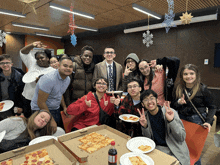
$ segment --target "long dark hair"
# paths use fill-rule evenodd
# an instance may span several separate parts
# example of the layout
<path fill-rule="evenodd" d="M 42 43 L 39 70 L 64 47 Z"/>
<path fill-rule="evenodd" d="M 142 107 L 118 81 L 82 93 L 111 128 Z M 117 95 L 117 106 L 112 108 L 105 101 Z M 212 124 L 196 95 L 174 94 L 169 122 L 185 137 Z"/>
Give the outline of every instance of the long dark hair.
<path fill-rule="evenodd" d="M 144 76 L 141 72 L 139 68 L 139 64 L 144 61 L 148 63 L 150 63 L 150 61 L 146 59 L 141 59 L 138 64 L 138 69 L 140 74 L 140 78 L 143 83 L 144 81 L 146 76 Z M 147 85 L 149 85 L 149 89 L 151 89 L 153 77 L 154 74 L 152 68 L 150 68 L 150 72 L 148 81 Z"/>

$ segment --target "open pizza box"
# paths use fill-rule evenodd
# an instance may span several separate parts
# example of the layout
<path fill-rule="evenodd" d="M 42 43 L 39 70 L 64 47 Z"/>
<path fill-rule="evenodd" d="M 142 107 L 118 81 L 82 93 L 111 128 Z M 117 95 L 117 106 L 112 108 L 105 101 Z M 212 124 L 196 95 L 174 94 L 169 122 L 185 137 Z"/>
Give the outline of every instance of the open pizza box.
<path fill-rule="evenodd" d="M 0 162 L 5 161 L 9 159 L 12 159 L 13 161 L 13 165 L 18 165 L 24 163 L 25 159 L 25 154 L 44 149 L 46 149 L 50 158 L 52 159 L 55 165 L 76 165 L 77 160 L 56 140 L 55 139 L 51 139 L 46 141 L 29 146 L 22 147 L 17 149 L 0 154 Z"/>
<path fill-rule="evenodd" d="M 110 145 L 109 145 L 98 150 L 92 153 L 89 153 L 77 147 L 83 144 L 78 140 L 84 136 L 93 132 L 103 135 L 115 140 L 115 147 L 117 150 L 118 164 L 120 164 L 120 158 L 123 154 L 131 152 L 127 149 L 126 145 L 127 141 L 131 138 L 127 135 L 106 125 L 102 125 L 100 126 L 90 128 L 86 128 L 73 132 L 63 135 L 58 137 L 58 141 L 80 162 L 81 163 L 89 165 L 93 165 L 97 164 L 104 165 L 108 164 L 108 151 L 110 147 Z M 154 150 L 146 155 L 150 156 L 153 159 L 155 164 L 171 165 L 178 165 L 179 163 L 176 158 L 175 158 L 164 153 L 158 150 L 154 149 Z"/>

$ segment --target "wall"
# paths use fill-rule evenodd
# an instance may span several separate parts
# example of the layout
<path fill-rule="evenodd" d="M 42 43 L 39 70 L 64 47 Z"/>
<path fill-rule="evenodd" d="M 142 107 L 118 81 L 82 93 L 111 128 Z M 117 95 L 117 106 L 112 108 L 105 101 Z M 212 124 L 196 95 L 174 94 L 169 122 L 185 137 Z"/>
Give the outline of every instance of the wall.
<path fill-rule="evenodd" d="M 214 53 L 215 43 L 220 43 L 220 35 L 219 31 L 220 25 L 220 21 L 210 21 L 201 23 L 186 25 L 179 26 L 175 28 L 171 28 L 168 34 L 166 33 L 164 28 L 160 29 L 150 30 L 153 35 L 153 44 L 148 49 L 142 42 L 142 32 L 140 32 L 125 34 L 122 31 L 118 32 L 102 34 L 82 38 L 78 38 L 76 47 L 72 46 L 69 40 L 65 40 L 65 51 L 67 54 L 74 55 L 79 54 L 82 47 L 86 45 L 91 45 L 95 50 L 94 54 L 103 54 L 104 48 L 109 45 L 113 45 L 115 49 L 117 55 L 115 60 L 121 64 L 123 64 L 126 57 L 129 53 L 133 52 L 137 54 L 140 59 L 145 58 L 150 60 L 164 57 L 165 56 L 176 56 L 180 58 L 181 62 L 180 67 L 188 63 L 192 63 L 198 66 L 201 72 L 202 82 L 209 86 L 216 87 L 220 87 L 220 68 L 214 68 Z M 204 59 L 209 59 L 209 65 L 204 65 Z"/>
<path fill-rule="evenodd" d="M 12 58 L 13 66 L 20 68 L 22 68 L 22 60 L 20 58 L 19 51 L 23 46 L 24 48 L 24 35 L 8 35 L 7 33 L 6 37 L 5 52 L 5 53 L 10 55 Z"/>

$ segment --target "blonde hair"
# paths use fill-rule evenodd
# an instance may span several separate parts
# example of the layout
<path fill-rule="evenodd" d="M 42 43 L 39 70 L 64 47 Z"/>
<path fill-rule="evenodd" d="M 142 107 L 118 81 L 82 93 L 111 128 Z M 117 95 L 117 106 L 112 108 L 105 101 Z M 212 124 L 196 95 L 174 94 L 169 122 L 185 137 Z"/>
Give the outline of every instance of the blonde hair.
<path fill-rule="evenodd" d="M 44 112 L 48 113 L 50 116 L 50 120 L 48 122 L 43 128 L 39 129 L 38 130 L 40 134 L 40 136 L 47 135 L 52 135 L 51 121 L 52 117 L 51 113 L 49 111 L 45 110 L 40 110 L 38 111 L 37 111 L 31 115 L 28 119 L 27 124 L 27 131 L 31 139 L 31 140 L 35 138 L 36 138 L 35 132 L 36 124 L 34 122 L 35 117 L 39 114 L 39 113 Z"/>
<path fill-rule="evenodd" d="M 192 89 L 192 94 L 189 99 L 192 100 L 196 94 L 200 89 L 200 85 L 201 81 L 200 74 L 197 66 L 193 64 L 187 64 L 181 68 L 180 73 L 180 79 L 178 83 L 176 84 L 175 89 L 177 89 L 173 91 L 175 91 L 175 95 L 176 99 L 181 98 L 183 96 L 183 92 L 185 88 L 186 90 L 186 84 L 184 80 L 183 79 L 183 73 L 185 69 L 188 69 L 194 71 L 196 75 L 196 79 L 194 83 L 194 85 Z"/>

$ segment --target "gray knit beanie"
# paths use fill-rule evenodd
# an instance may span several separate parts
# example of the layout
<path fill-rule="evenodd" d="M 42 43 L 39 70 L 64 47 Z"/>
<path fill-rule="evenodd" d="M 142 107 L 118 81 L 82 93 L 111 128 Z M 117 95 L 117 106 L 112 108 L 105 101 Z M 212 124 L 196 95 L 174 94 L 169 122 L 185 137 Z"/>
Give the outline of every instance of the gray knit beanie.
<path fill-rule="evenodd" d="M 126 65 L 127 58 L 128 59 L 132 59 L 133 60 L 138 64 L 139 63 L 139 59 L 137 55 L 134 53 L 130 53 L 126 58 L 124 62 L 125 67 Z"/>

